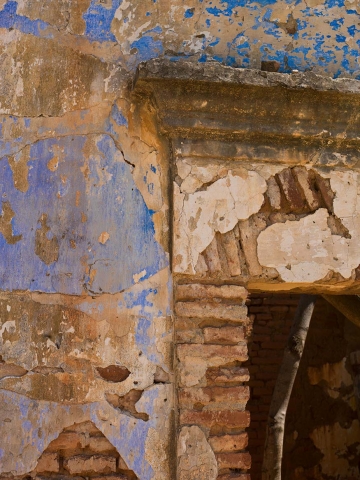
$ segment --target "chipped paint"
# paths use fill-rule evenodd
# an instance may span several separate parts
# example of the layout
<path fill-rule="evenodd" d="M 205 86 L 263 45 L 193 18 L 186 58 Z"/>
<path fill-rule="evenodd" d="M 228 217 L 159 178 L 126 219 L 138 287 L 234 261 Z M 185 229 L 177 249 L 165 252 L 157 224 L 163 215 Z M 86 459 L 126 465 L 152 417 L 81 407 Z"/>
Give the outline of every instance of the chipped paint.
<path fill-rule="evenodd" d="M 133 275 L 145 269 L 144 278 L 148 278 L 167 265 L 167 258 L 161 247 L 154 239 L 154 228 L 151 215 L 133 181 L 129 166 L 109 136 L 81 136 L 39 141 L 30 148 L 27 164 L 29 169 L 28 181 L 30 186 L 26 192 L 20 192 L 15 188 L 11 169 L 4 158 L 2 164 L 1 188 L 7 201 L 3 203 L 4 214 L 2 220 L 8 236 L 0 238 L 1 248 L 6 257 L 0 267 L 1 287 L 4 291 L 13 289 L 78 294 L 89 292 L 99 293 L 104 292 L 114 293 L 128 288 L 134 283 Z M 59 168 L 53 171 L 47 167 L 56 156 Z M 106 231 L 109 237 L 104 244 L 99 243 L 99 236 Z M 10 268 L 18 273 L 9 276 Z M 82 222 L 82 215 L 86 215 L 86 222 Z M 134 212 L 129 215 L 130 204 Z M 118 276 L 117 271 L 122 271 L 122 276 Z M 76 161 L 73 152 L 77 152 Z"/>
<path fill-rule="evenodd" d="M 67 425 L 90 420 L 110 440 L 127 465 L 142 480 L 174 478 L 170 460 L 173 436 L 171 282 L 169 270 L 170 234 L 170 146 L 157 130 L 157 114 L 150 100 L 134 107 L 130 92 L 139 62 L 163 56 L 174 62 L 186 57 L 201 64 L 213 61 L 236 67 L 259 68 L 269 62 L 283 72 L 309 70 L 335 77 L 359 77 L 358 4 L 352 1 L 313 0 L 291 2 L 287 0 L 216 0 L 209 2 L 99 0 L 49 1 L 0 0 L 0 51 L 2 74 L 0 85 L 0 309 L 0 397 L 0 437 L 5 439 L 0 450 L 1 472 L 22 475 L 33 471 L 42 453 Z M 358 177 L 352 172 L 320 172 L 334 193 L 333 213 L 323 205 L 315 211 L 263 219 L 261 208 L 271 200 L 276 213 L 282 212 L 282 197 L 275 180 L 283 165 L 229 165 L 226 161 L 203 164 L 188 159 L 178 163 L 175 187 L 174 271 L 181 274 L 212 275 L 212 268 L 221 268 L 225 257 L 240 256 L 231 266 L 231 275 L 275 281 L 314 281 L 335 274 L 351 279 L 359 263 L 356 241 L 358 234 Z M 199 431 L 193 433 L 202 449 L 194 465 L 206 479 L 216 477 L 217 467 L 211 450 Z M 107 403 L 105 395 L 127 396 L 133 390 L 143 391 L 134 408 L 149 417 L 147 422 Z M 195 386 L 206 375 L 202 359 L 194 354 L 194 363 L 180 367 L 183 383 Z M 107 381 L 99 372 L 110 367 L 127 369 L 130 373 L 123 381 Z M 276 243 L 269 260 L 268 241 L 278 237 L 285 228 L 287 241 Z M 303 236 L 312 237 L 311 249 L 303 249 Z M 214 367 L 226 362 L 227 358 L 214 358 Z M 221 250 L 223 256 L 216 262 L 216 252 Z"/>
<path fill-rule="evenodd" d="M 200 253 L 204 251 L 213 239 L 216 232 L 225 233 L 233 229 L 239 220 L 245 220 L 260 209 L 264 199 L 263 193 L 266 189 L 266 182 L 257 172 L 249 172 L 244 169 L 240 169 L 235 172 L 230 171 L 222 178 L 217 180 L 204 190 L 190 194 L 182 193 L 178 186 L 174 184 L 175 196 L 175 217 L 174 221 L 175 235 L 175 249 L 174 253 L 176 270 L 178 272 L 194 273 Z M 182 241 L 184 234 L 188 241 Z"/>
<path fill-rule="evenodd" d="M 360 225 L 358 220 L 360 204 L 358 172 L 331 172 L 329 179 L 335 194 L 333 210 L 335 214 L 349 231 L 348 239 L 341 235 L 334 235 L 329 226 L 329 213 L 324 209 L 319 209 L 313 214 L 298 220 L 273 225 L 261 232 L 258 238 L 258 252 L 260 264 L 276 268 L 285 282 L 312 282 L 322 279 L 331 271 L 338 272 L 346 279 L 350 278 L 353 272 L 360 262 L 357 245 L 360 232 Z M 269 243 L 274 246 L 270 252 L 268 248 Z"/>

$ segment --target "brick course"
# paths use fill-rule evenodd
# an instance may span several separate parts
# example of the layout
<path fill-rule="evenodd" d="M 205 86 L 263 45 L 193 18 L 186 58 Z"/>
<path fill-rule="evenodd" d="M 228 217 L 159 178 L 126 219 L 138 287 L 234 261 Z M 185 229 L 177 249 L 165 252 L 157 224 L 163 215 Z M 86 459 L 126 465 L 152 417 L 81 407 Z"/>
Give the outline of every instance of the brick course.
<path fill-rule="evenodd" d="M 64 429 L 57 438 L 50 443 L 39 459 L 36 468 L 30 475 L 42 480 L 49 480 L 55 476 L 64 480 L 87 478 L 93 480 L 135 480 L 138 478 L 128 467 L 115 448 L 96 426 L 91 422 L 84 422 L 80 424 L 75 424 Z M 15 480 L 23 480 L 19 477 L 11 477 Z"/>
<path fill-rule="evenodd" d="M 177 349 L 177 357 L 179 364 L 178 394 L 179 418 L 179 427 L 196 425 L 205 432 L 218 464 L 219 479 L 228 480 L 250 480 L 245 472 L 251 467 L 251 457 L 247 451 L 248 437 L 244 429 L 250 425 L 250 416 L 246 408 L 249 397 L 249 372 L 242 364 L 248 359 L 247 348 L 247 339 L 250 321 L 247 315 L 247 308 L 245 304 L 247 293 L 243 287 L 232 285 L 212 285 L 190 284 L 177 286 L 175 310 L 177 315 L 175 321 Z M 237 265 L 231 266 L 236 271 Z"/>

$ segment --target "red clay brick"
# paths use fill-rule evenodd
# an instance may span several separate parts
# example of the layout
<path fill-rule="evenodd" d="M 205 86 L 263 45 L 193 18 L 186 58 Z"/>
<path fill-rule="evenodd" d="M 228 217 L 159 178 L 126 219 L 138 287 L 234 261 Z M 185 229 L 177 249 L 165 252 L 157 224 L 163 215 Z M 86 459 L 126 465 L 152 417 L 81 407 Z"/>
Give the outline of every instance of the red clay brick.
<path fill-rule="evenodd" d="M 112 473 L 116 472 L 116 458 L 111 456 L 96 455 L 90 456 L 78 455 L 65 460 L 64 467 L 71 475 L 76 474 L 82 474 L 105 473 Z"/>
<path fill-rule="evenodd" d="M 175 311 L 177 315 L 186 317 L 205 318 L 214 318 L 222 320 L 227 320 L 235 322 L 239 324 L 244 324 L 248 322 L 247 313 L 247 307 L 240 305 L 235 305 L 219 304 L 206 302 L 202 303 L 198 302 L 176 302 Z"/>
<path fill-rule="evenodd" d="M 246 361 L 248 357 L 247 354 L 247 347 L 245 344 L 243 345 L 230 346 L 226 345 L 212 345 L 190 344 L 182 344 L 177 346 L 177 351 L 180 361 L 187 357 L 199 357 L 205 359 L 209 359 L 215 356 L 227 358 L 231 361 L 239 360 L 240 361 Z"/>
<path fill-rule="evenodd" d="M 251 458 L 250 453 L 246 452 L 244 453 L 224 453 L 216 454 L 216 457 L 218 464 L 219 469 L 232 468 L 247 470 L 251 468 Z"/>
<path fill-rule="evenodd" d="M 255 396 L 262 395 L 271 395 L 272 393 L 272 388 L 262 387 L 256 387 L 253 389 L 253 393 Z"/>
<path fill-rule="evenodd" d="M 223 387 L 213 386 L 215 387 L 193 388 L 186 388 L 180 389 L 178 394 L 180 407 L 185 408 L 193 408 L 198 404 L 206 405 L 214 403 L 218 403 L 239 404 L 245 406 L 249 398 L 249 387 L 245 386 L 231 387 Z"/>
<path fill-rule="evenodd" d="M 82 447 L 82 435 L 78 433 L 74 432 L 62 432 L 58 437 L 49 444 L 48 451 L 55 451 L 67 449 L 74 449 Z"/>
<path fill-rule="evenodd" d="M 262 344 L 262 348 L 265 349 L 280 350 L 283 354 L 284 346 L 283 342 L 270 341 L 268 342 L 263 342 Z"/>
<path fill-rule="evenodd" d="M 176 295 L 177 299 L 211 299 L 216 298 L 237 300 L 238 301 L 246 299 L 248 295 L 247 291 L 244 287 L 235 285 L 223 285 L 219 286 L 215 285 L 191 284 L 185 285 L 178 285 L 176 289 Z"/>
<path fill-rule="evenodd" d="M 180 413 L 180 425 L 190 424 L 199 425 L 209 428 L 213 427 L 215 425 L 223 425 L 232 428 L 244 428 L 249 426 L 250 422 L 250 415 L 248 411 L 233 411 L 229 410 L 217 411 L 206 411 L 198 412 L 191 410 L 185 410 Z"/>
<path fill-rule="evenodd" d="M 241 473 L 240 474 L 234 473 L 225 473 L 227 474 L 222 474 L 217 477 L 217 480 L 251 480 L 251 479 L 250 475 Z"/>
<path fill-rule="evenodd" d="M 49 472 L 50 473 L 55 473 L 59 472 L 59 461 L 58 454 L 56 453 L 52 453 L 48 452 L 50 453 L 43 453 L 39 460 L 37 465 L 36 468 L 36 472 L 39 473 Z"/>
<path fill-rule="evenodd" d="M 243 433 L 236 435 L 231 435 L 213 436 L 209 437 L 209 442 L 214 452 L 218 453 L 223 452 L 230 452 L 235 451 L 242 450 L 247 447 L 248 443 L 248 437 L 247 433 Z"/>
<path fill-rule="evenodd" d="M 233 385 L 249 381 L 249 372 L 247 368 L 235 366 L 229 367 L 213 367 L 208 369 L 206 373 L 207 385 L 223 385 L 221 384 L 229 385 Z"/>
<path fill-rule="evenodd" d="M 208 344 L 224 344 L 231 345 L 236 344 L 245 339 L 245 334 L 244 327 L 233 327 L 211 328 L 212 327 L 203 329 L 204 337 L 204 342 Z"/>

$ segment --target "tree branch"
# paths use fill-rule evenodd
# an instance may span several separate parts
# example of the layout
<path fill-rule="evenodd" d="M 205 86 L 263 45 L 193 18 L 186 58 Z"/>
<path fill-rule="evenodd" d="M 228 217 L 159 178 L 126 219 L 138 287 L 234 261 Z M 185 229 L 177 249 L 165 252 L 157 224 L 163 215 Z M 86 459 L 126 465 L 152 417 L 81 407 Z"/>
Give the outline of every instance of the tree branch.
<path fill-rule="evenodd" d="M 316 300 L 316 296 L 310 295 L 302 295 L 299 302 L 285 350 L 283 359 L 276 382 L 270 407 L 268 421 L 262 472 L 262 480 L 281 480 L 281 470 L 283 451 L 283 446 L 286 414 L 294 383 L 304 349 L 307 335 Z"/>

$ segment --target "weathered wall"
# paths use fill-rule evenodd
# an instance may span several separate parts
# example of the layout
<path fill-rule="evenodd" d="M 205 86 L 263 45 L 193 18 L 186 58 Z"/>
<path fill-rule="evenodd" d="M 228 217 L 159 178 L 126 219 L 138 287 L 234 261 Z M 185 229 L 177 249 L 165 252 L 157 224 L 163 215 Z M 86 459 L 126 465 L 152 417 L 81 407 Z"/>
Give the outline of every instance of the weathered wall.
<path fill-rule="evenodd" d="M 234 66 L 288 71 L 309 69 L 334 76 L 358 76 L 358 5 L 350 0 L 293 2 L 275 0 L 192 2 L 152 0 L 130 2 L 123 0 L 0 0 L 0 192 L 2 203 L 0 222 L 0 439 L 0 473 L 14 477 L 41 471 L 44 455 L 54 463 L 46 471 L 66 475 L 115 473 L 145 479 L 173 479 L 173 329 L 171 320 L 170 227 L 171 168 L 169 144 L 157 132 L 156 105 L 143 97 L 131 104 L 130 93 L 138 63 L 155 57 L 190 58 L 202 64 L 212 60 Z M 199 172 L 185 162 L 177 167 L 175 210 L 186 209 L 176 219 L 175 229 L 182 225 L 174 244 L 177 273 L 214 273 L 217 279 L 236 277 L 242 281 L 254 276 L 275 280 L 297 281 L 330 278 L 355 278 L 358 259 L 355 239 L 360 226 L 350 220 L 358 211 L 357 173 L 312 170 L 310 178 L 322 179 L 324 187 L 319 196 L 310 188 L 299 193 L 303 204 L 276 189 L 292 175 L 284 166 L 260 169 L 250 164 L 235 169 L 217 164 Z M 210 448 L 207 438 L 213 425 L 208 413 L 206 425 L 187 420 L 180 434 L 179 451 L 186 453 L 190 438 L 196 438 L 212 470 L 230 478 L 226 472 L 236 464 L 242 479 L 249 465 L 243 432 L 227 432 L 225 416 L 223 433 L 240 435 L 236 447 L 216 445 Z M 268 259 L 266 248 L 256 253 L 256 240 L 265 244 L 286 232 L 287 238 L 297 238 L 296 224 L 310 223 L 304 230 L 319 243 L 326 243 L 325 253 L 315 266 L 306 264 L 317 244 L 289 264 L 287 256 L 293 255 L 290 246 L 280 244 L 274 261 Z M 93 437 L 86 429 L 91 421 L 94 437 L 105 436 L 116 451 L 74 439 L 74 450 L 55 449 L 53 442 L 68 432 Z M 218 205 L 209 202 L 207 209 L 216 211 L 215 219 L 193 209 L 197 201 L 208 202 L 211 193 Z M 88 458 L 81 468 L 66 468 L 74 457 Z M 243 388 L 242 410 L 245 406 L 245 377 L 240 375 L 234 388 Z M 220 345 L 227 341 L 226 318 L 221 320 Z M 352 194 L 346 206 L 338 198 L 345 187 Z M 180 463 L 188 471 L 187 455 L 180 455 Z M 83 425 L 86 431 L 72 432 L 74 423 Z M 217 257 L 215 241 L 226 246 Z M 248 414 L 239 412 L 244 428 Z M 256 235 L 247 237 L 248 226 Z M 218 398 L 215 408 L 224 409 Z M 223 395 L 219 389 L 210 394 Z"/>
<path fill-rule="evenodd" d="M 246 2 L 242 0 L 221 0 L 189 2 L 163 0 L 136 2 L 117 0 L 84 0 L 74 3 L 68 0 L 55 0 L 46 3 L 40 0 L 25 1 L 1 0 L 0 26 L 13 45 L 6 43 L 9 55 L 16 51 L 16 45 L 19 41 L 41 55 L 42 38 L 54 53 L 60 45 L 85 54 L 84 61 L 92 55 L 106 61 L 121 63 L 125 69 L 131 70 L 141 61 L 164 55 L 175 59 L 179 57 L 193 57 L 202 62 L 214 59 L 232 66 L 260 68 L 261 61 L 279 61 L 281 71 L 302 70 L 306 68 L 335 75 L 355 75 L 359 74 L 357 41 L 359 6 L 355 0 L 313 0 L 309 1 L 265 0 Z M 23 71 L 33 67 L 15 61 L 13 68 L 21 79 Z M 10 82 L 15 96 L 17 82 Z M 77 87 L 69 84 L 69 93 Z M 18 53 L 26 56 L 26 49 Z M 54 57 L 53 66 L 58 65 Z M 9 68 L 12 62 L 8 56 Z"/>
<path fill-rule="evenodd" d="M 0 472 L 7 476 L 41 472 L 44 457 L 49 451 L 54 461 L 50 471 L 69 476 L 111 474 L 116 472 L 130 478 L 172 478 L 173 420 L 171 288 L 166 215 L 167 209 L 167 178 L 158 157 L 165 147 L 149 129 L 143 134 L 141 122 L 136 120 L 137 111 L 129 112 L 129 102 L 124 94 L 128 79 L 119 63 L 109 62 L 93 51 L 99 48 L 108 56 L 110 45 L 94 44 L 92 34 L 85 34 L 88 5 L 78 3 L 73 9 L 63 2 L 30 3 L 2 2 L 0 14 L 2 69 L 1 92 L 1 177 L 2 214 L 0 219 L 1 279 L 0 350 Z M 111 444 L 114 450 L 81 441 L 77 447 L 54 452 L 52 445 L 73 425 L 91 423 Z M 149 108 L 140 117 L 154 125 Z M 112 14 L 107 5 L 99 5 L 100 12 Z M 77 468 L 67 467 L 75 462 Z"/>
<path fill-rule="evenodd" d="M 356 278 L 360 257 L 357 249 L 359 233 L 358 221 L 359 189 L 358 172 L 341 169 L 323 169 L 300 166 L 290 168 L 283 165 L 232 163 L 221 162 L 204 164 L 196 159 L 180 159 L 178 163 L 178 177 L 174 187 L 175 197 L 174 232 L 175 236 L 174 255 L 174 271 L 180 274 L 234 278 L 238 277 L 250 281 L 254 279 L 297 284 L 319 282 L 328 283 Z"/>

